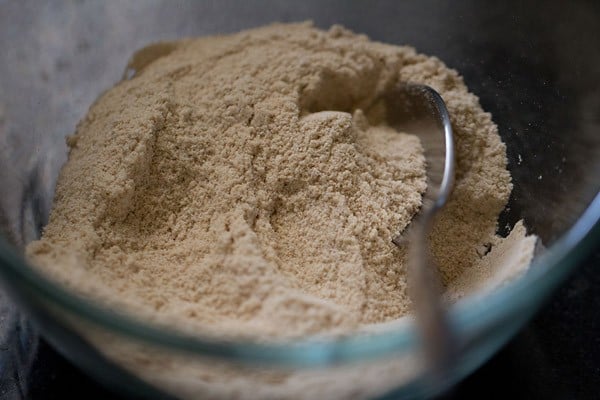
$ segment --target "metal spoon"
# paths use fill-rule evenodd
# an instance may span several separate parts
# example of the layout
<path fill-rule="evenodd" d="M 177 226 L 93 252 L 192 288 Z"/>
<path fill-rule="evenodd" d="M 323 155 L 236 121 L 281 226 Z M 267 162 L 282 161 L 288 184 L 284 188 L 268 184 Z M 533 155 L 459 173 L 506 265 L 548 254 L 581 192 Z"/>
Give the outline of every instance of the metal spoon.
<path fill-rule="evenodd" d="M 455 355 L 456 341 L 441 300 L 441 285 L 437 266 L 431 255 L 428 239 L 436 213 L 446 204 L 454 183 L 454 165 L 455 161 L 452 129 L 449 115 L 444 102 L 439 94 L 431 87 L 415 84 L 402 84 L 387 92 L 383 98 L 386 108 L 386 116 L 388 123 L 400 131 L 415 134 L 419 137 L 424 148 L 427 167 L 427 187 L 420 212 L 405 231 L 393 239 L 394 244 L 401 246 L 408 244 L 408 288 L 414 308 L 417 326 L 422 340 L 425 359 L 431 378 L 439 379 L 443 378 Z"/>

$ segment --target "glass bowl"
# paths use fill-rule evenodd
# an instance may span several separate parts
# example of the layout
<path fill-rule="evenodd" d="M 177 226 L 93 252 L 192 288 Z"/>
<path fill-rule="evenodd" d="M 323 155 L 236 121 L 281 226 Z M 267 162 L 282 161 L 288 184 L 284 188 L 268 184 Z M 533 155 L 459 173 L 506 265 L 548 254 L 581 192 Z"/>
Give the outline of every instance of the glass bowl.
<path fill-rule="evenodd" d="M 160 372 L 170 362 L 189 366 L 200 377 L 209 368 L 213 379 L 220 379 L 220 372 L 235 370 L 239 379 L 279 379 L 292 369 L 305 397 L 366 397 L 419 398 L 434 395 L 474 370 L 515 334 L 600 237 L 600 46 L 600 26 L 596 23 L 600 13 L 598 3 L 549 1 L 541 8 L 518 1 L 485 3 L 473 0 L 446 3 L 434 1 L 327 2 L 227 1 L 205 3 L 189 1 L 118 2 L 68 2 L 51 4 L 32 2 L 0 2 L 0 138 L 0 181 L 3 189 L 0 200 L 0 275 L 7 290 L 46 339 L 64 355 L 105 385 L 136 396 L 166 398 L 173 392 L 194 397 L 205 394 L 195 391 L 192 383 Z M 510 201 L 500 218 L 499 231 L 504 234 L 521 217 L 530 231 L 540 236 L 547 249 L 536 258 L 530 271 L 523 277 L 483 298 L 470 298 L 453 306 L 449 314 L 462 342 L 462 353 L 445 380 L 433 383 L 425 378 L 418 353 L 419 339 L 410 320 L 377 333 L 339 338 L 275 343 L 231 341 L 182 333 L 152 325 L 133 316 L 107 309 L 46 280 L 21 257 L 24 244 L 38 236 L 46 220 L 56 176 L 66 157 L 65 135 L 71 133 L 95 97 L 119 80 L 129 56 L 137 49 L 157 40 L 235 31 L 275 21 L 299 21 L 311 18 L 319 28 L 338 23 L 383 42 L 414 45 L 420 52 L 435 55 L 462 74 L 471 91 L 479 96 L 484 109 L 491 113 L 506 144 L 514 188 Z M 133 370 L 128 363 L 133 357 L 146 364 L 145 370 Z M 264 393 L 262 397 L 281 397 L 289 394 L 283 385 L 280 392 Z"/>

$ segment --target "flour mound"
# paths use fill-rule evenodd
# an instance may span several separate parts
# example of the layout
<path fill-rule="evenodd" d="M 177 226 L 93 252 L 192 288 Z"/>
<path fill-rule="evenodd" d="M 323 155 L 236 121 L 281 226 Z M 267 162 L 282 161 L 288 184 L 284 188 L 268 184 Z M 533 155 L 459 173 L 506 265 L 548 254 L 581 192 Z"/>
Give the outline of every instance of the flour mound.
<path fill-rule="evenodd" d="M 448 106 L 456 135 L 457 179 L 453 197 L 437 224 L 431 240 L 446 286 L 483 262 L 477 248 L 501 240 L 495 236 L 496 220 L 512 191 L 504 147 L 489 114 L 483 111 L 458 74 L 436 59 L 415 53 L 414 49 L 376 43 L 337 26 L 323 32 L 307 24 L 274 25 L 230 35 L 157 44 L 137 53 L 131 61 L 132 79 L 122 81 L 99 98 L 68 140 L 70 156 L 60 175 L 50 221 L 42 238 L 27 248 L 30 259 L 57 280 L 108 305 L 151 320 L 194 332 L 209 332 L 238 336 L 290 337 L 321 333 L 344 332 L 364 325 L 394 320 L 409 313 L 410 304 L 406 291 L 406 250 L 396 248 L 390 240 L 407 226 L 419 208 L 425 187 L 425 161 L 418 137 L 396 131 L 375 116 L 371 107 L 380 94 L 399 82 L 411 81 L 430 85 L 440 92 Z M 469 291 L 463 277 L 454 299 Z"/>

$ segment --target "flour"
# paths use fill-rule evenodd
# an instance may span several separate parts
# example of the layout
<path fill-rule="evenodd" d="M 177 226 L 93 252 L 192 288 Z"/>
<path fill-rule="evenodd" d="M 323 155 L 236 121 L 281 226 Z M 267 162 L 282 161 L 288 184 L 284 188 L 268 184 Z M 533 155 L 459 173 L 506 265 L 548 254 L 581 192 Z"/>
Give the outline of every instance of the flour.
<path fill-rule="evenodd" d="M 401 81 L 429 84 L 444 97 L 453 123 L 457 156 L 456 183 L 452 198 L 434 227 L 430 240 L 450 299 L 455 300 L 482 288 L 489 290 L 525 271 L 532 258 L 534 241 L 520 224 L 507 242 L 495 235 L 498 215 L 505 206 L 513 185 L 506 167 L 506 151 L 490 115 L 482 110 L 475 95 L 469 93 L 460 76 L 436 58 L 419 54 L 409 47 L 376 43 L 337 26 L 323 32 L 307 24 L 273 25 L 232 35 L 162 43 L 140 51 L 132 60 L 129 78 L 100 96 L 68 141 L 71 152 L 58 180 L 52 215 L 41 240 L 28 245 L 28 257 L 55 280 L 111 306 L 187 331 L 260 338 L 295 337 L 325 333 L 342 333 L 373 324 L 396 320 L 411 312 L 406 287 L 406 250 L 395 247 L 390 240 L 407 226 L 419 208 L 425 187 L 425 161 L 418 137 L 391 129 L 372 105 L 381 93 Z M 497 272 L 505 278 L 492 280 Z"/>

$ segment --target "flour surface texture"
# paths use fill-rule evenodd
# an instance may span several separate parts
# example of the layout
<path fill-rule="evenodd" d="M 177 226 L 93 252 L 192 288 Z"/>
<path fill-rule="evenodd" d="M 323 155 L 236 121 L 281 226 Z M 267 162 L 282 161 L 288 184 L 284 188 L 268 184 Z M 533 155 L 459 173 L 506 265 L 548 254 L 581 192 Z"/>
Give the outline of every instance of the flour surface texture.
<path fill-rule="evenodd" d="M 425 187 L 425 160 L 418 136 L 396 131 L 386 124 L 385 112 L 375 100 L 389 88 L 403 81 L 431 85 L 445 100 L 453 123 L 457 156 L 456 183 L 451 200 L 437 221 L 430 240 L 450 299 L 456 300 L 487 284 L 496 271 L 504 271 L 503 262 L 510 261 L 510 270 L 494 281 L 499 284 L 522 274 L 531 260 L 534 241 L 519 224 L 508 241 L 496 236 L 497 219 L 512 189 L 505 148 L 490 115 L 483 111 L 476 96 L 468 91 L 461 77 L 436 58 L 418 54 L 413 48 L 377 43 L 335 25 L 325 32 L 305 23 L 268 26 L 235 34 L 156 44 L 138 52 L 130 62 L 135 74 L 101 95 L 69 138 L 70 156 L 59 177 L 51 218 L 41 239 L 28 246 L 29 259 L 55 280 L 110 307 L 186 331 L 240 337 L 285 338 L 319 334 L 342 334 L 367 325 L 397 320 L 411 312 L 406 285 L 406 249 L 397 249 L 390 240 L 408 225 L 419 208 Z M 519 256 L 493 256 L 510 254 L 516 248 Z"/>

